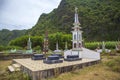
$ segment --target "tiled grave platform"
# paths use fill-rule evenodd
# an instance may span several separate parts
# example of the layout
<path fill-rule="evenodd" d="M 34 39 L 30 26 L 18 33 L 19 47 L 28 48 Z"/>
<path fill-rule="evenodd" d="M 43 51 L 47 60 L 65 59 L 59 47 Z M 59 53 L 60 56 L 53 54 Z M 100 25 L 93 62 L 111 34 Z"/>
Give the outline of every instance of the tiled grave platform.
<path fill-rule="evenodd" d="M 21 65 L 21 69 L 22 71 L 27 73 L 32 79 L 33 80 L 39 80 L 41 79 L 50 77 L 55 76 L 61 73 L 67 72 L 77 69 L 81 69 L 81 68 L 96 64 L 100 61 L 99 60 L 93 59 L 82 59 L 82 60 L 67 62 L 69 61 L 63 61 L 63 63 L 49 64 L 47 64 L 43 63 L 43 60 L 31 60 L 31 58 L 26 58 L 28 59 L 13 59 L 13 63 L 16 63 Z"/>

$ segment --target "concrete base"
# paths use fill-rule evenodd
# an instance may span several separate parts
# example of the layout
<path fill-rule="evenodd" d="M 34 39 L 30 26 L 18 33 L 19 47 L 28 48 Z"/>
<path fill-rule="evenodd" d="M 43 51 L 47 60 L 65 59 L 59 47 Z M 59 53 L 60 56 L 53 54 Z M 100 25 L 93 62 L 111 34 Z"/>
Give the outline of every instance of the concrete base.
<path fill-rule="evenodd" d="M 47 78 L 55 76 L 62 73 L 72 71 L 76 69 L 81 69 L 81 68 L 93 65 L 99 62 L 99 60 L 93 59 L 85 59 L 85 58 L 81 60 L 69 62 L 70 61 L 63 61 L 63 63 L 49 64 L 47 64 L 43 63 L 43 60 L 39 60 L 35 61 L 30 59 L 32 58 L 28 58 L 26 59 L 13 59 L 13 63 L 17 63 L 17 64 L 21 65 L 21 69 L 22 71 L 27 73 L 31 78 L 33 80 L 44 80 L 42 79 Z"/>
<path fill-rule="evenodd" d="M 94 59 L 100 60 L 100 53 L 96 52 L 95 51 L 84 48 L 81 49 L 83 50 L 68 50 L 64 52 L 64 58 L 67 59 L 67 55 L 79 55 L 79 58 L 83 58 Z"/>

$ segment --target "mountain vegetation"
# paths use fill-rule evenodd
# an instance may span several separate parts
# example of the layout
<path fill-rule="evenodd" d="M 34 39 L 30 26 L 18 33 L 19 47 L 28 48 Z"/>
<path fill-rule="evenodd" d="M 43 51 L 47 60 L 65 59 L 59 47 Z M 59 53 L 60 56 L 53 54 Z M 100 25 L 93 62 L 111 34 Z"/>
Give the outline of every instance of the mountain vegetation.
<path fill-rule="evenodd" d="M 26 30 L 16 30 L 10 31 L 6 29 L 2 29 L 4 30 L 0 30 L 0 45 L 7 45 L 8 44 L 10 40 L 14 39 L 23 35 L 26 33 Z"/>
<path fill-rule="evenodd" d="M 74 10 L 75 6 L 79 8 L 78 9 L 79 18 L 83 32 L 83 37 L 85 41 L 105 41 L 110 40 L 108 41 L 117 40 L 120 38 L 120 32 L 119 34 L 120 28 L 120 1 L 118 0 L 62 0 L 60 4 L 57 9 L 55 9 L 51 12 L 49 14 L 45 14 L 45 13 L 41 15 L 38 21 L 35 26 L 26 32 L 32 35 L 40 35 L 44 34 L 45 30 L 48 30 L 49 34 L 53 33 L 60 32 L 71 34 L 72 26 L 73 28 L 74 16 Z"/>

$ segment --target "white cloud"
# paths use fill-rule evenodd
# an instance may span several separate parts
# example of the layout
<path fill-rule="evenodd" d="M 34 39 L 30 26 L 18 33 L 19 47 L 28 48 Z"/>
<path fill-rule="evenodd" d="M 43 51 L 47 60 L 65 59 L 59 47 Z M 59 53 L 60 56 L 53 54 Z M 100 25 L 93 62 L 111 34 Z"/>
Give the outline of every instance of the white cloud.
<path fill-rule="evenodd" d="M 35 24 L 36 24 L 37 21 L 39 17 L 42 13 L 48 13 L 58 6 L 61 0 L 3 0 L 5 1 L 3 6 L 2 4 L 2 10 L 0 7 L 0 24 L 2 23 L 2 24 L 6 25 L 6 28 L 9 29 L 26 29 L 30 28 Z M 16 25 L 15 27 L 13 26 L 7 26 L 9 25 Z M 1 27 L 1 24 L 0 27 L 1 30 L 4 27 Z M 20 25 L 24 26 L 24 28 L 19 26 Z M 20 27 L 17 27 L 18 26 Z"/>

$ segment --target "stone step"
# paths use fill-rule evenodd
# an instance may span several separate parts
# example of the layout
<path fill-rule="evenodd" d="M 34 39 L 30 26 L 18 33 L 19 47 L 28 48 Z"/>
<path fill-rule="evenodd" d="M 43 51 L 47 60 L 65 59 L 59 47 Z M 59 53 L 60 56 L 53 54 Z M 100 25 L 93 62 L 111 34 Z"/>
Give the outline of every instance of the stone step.
<path fill-rule="evenodd" d="M 8 66 L 8 68 L 10 72 L 14 72 L 15 70 L 13 66 Z"/>
<path fill-rule="evenodd" d="M 18 64 L 13 64 L 11 65 L 15 68 L 20 68 L 20 65 Z"/>
<path fill-rule="evenodd" d="M 16 71 L 20 71 L 20 65 L 18 64 L 13 64 L 10 66 L 8 66 L 9 71 L 12 72 Z"/>
<path fill-rule="evenodd" d="M 20 71 L 20 65 L 18 64 L 12 64 L 13 68 L 14 66 L 15 71 Z"/>

